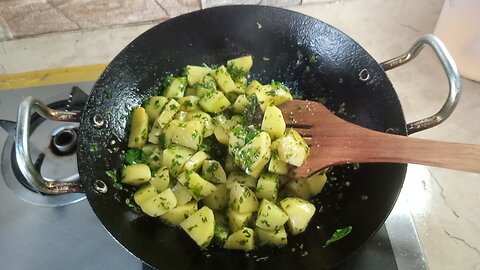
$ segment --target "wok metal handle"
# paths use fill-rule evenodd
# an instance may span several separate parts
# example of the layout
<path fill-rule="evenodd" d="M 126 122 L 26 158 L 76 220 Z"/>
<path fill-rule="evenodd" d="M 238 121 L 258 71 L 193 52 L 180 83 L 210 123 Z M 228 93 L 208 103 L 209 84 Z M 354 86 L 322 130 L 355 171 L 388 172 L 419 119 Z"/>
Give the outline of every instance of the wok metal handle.
<path fill-rule="evenodd" d="M 72 179 L 71 178 L 66 181 L 58 181 L 46 178 L 45 179 L 35 167 L 31 158 L 29 144 L 31 111 L 33 109 L 41 115 L 41 116 L 51 120 L 69 122 L 80 122 L 80 113 L 76 112 L 57 111 L 52 109 L 33 97 L 27 96 L 21 103 L 19 107 L 18 114 L 17 128 L 15 135 L 15 141 L 16 159 L 20 170 L 27 181 L 36 190 L 45 194 L 60 194 L 78 192 L 82 192 L 82 188 L 80 184 L 78 174 Z"/>
<path fill-rule="evenodd" d="M 435 114 L 429 117 L 407 124 L 407 131 L 409 135 L 436 126 L 446 120 L 451 114 L 455 108 L 459 100 L 462 88 L 459 74 L 455 63 L 447 49 L 440 39 L 433 35 L 427 34 L 418 39 L 410 49 L 405 53 L 399 56 L 386 61 L 380 64 L 385 71 L 401 66 L 409 62 L 416 57 L 425 45 L 429 45 L 433 50 L 439 59 L 448 78 L 450 91 L 447 99 L 440 110 Z"/>

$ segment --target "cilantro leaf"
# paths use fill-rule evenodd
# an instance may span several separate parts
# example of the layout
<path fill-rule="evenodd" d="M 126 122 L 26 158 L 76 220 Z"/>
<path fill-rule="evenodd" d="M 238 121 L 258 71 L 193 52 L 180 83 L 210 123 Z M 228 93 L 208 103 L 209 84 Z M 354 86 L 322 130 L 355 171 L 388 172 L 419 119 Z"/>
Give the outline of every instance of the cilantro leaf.
<path fill-rule="evenodd" d="M 338 229 L 335 231 L 330 239 L 326 241 L 325 245 L 322 247 L 325 247 L 329 245 L 331 243 L 339 240 L 343 238 L 349 234 L 352 230 L 352 226 L 350 226 L 340 229 Z"/>

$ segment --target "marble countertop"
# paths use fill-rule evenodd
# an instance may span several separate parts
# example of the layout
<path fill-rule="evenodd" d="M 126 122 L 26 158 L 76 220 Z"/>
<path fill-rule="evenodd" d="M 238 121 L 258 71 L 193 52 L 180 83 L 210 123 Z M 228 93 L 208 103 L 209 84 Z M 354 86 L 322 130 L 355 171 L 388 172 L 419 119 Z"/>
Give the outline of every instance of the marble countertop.
<path fill-rule="evenodd" d="M 402 193 L 407 199 L 430 269 L 480 269 L 480 208 L 475 207 L 480 197 L 480 175 L 410 164 Z M 290 7 L 290 9 L 315 17 L 336 27 L 348 34 L 366 49 L 379 62 L 398 56 L 409 48 L 417 38 L 426 33 L 432 33 L 443 4 L 443 0 L 399 0 L 395 1 L 373 0 L 345 0 Z M 89 31 L 73 32 L 0 42 L 0 73 L 14 73 L 42 69 L 103 63 L 107 63 L 131 40 L 152 26 L 152 24 Z M 409 122 L 429 116 L 438 111 L 447 96 L 448 82 L 438 61 L 431 50 L 424 50 L 418 58 L 403 67 L 389 71 L 388 75 L 396 89 Z M 450 118 L 439 126 L 413 135 L 417 137 L 459 142 L 480 144 L 480 120 L 476 116 L 480 115 L 480 84 L 463 79 L 463 93 L 459 104 Z"/>

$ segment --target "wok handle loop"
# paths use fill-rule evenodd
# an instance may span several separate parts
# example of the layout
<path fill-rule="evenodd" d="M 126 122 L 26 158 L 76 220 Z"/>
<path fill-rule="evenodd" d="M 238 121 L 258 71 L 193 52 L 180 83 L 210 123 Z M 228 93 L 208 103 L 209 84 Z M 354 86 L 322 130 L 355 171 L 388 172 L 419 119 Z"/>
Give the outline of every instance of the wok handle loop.
<path fill-rule="evenodd" d="M 52 194 L 56 195 L 61 194 L 78 192 L 82 192 L 82 188 L 80 184 L 78 174 L 65 181 L 58 181 L 46 178 L 43 177 L 33 164 L 30 153 L 29 139 L 30 135 L 30 124 L 32 109 L 39 113 L 41 116 L 51 120 L 70 122 L 79 122 L 80 120 L 81 114 L 77 112 L 57 111 L 52 109 L 33 97 L 27 96 L 21 103 L 19 107 L 18 114 L 17 128 L 15 135 L 15 154 L 19 169 L 31 187 L 40 192 L 46 194 Z"/>
<path fill-rule="evenodd" d="M 446 120 L 453 112 L 459 100 L 462 88 L 460 78 L 456 64 L 445 46 L 440 39 L 433 35 L 428 34 L 419 38 L 407 52 L 399 56 L 381 63 L 380 64 L 385 71 L 401 66 L 409 62 L 416 57 L 425 45 L 429 45 L 433 50 L 440 61 L 447 76 L 449 83 L 449 94 L 445 102 L 439 111 L 435 114 L 429 117 L 407 124 L 407 133 L 411 134 L 434 127 Z"/>

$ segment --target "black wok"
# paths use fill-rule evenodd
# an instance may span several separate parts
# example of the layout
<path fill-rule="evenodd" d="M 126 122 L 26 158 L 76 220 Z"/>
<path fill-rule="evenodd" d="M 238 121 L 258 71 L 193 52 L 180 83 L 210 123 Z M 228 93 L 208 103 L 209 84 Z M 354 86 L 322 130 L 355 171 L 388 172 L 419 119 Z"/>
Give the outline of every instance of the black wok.
<path fill-rule="evenodd" d="M 121 169 L 123 162 L 123 152 L 126 148 L 128 126 L 126 117 L 132 108 L 141 104 L 142 99 L 155 94 L 160 81 L 166 74 L 181 72 L 181 68 L 188 64 L 221 64 L 234 57 L 250 54 L 254 56 L 254 65 L 250 75 L 264 84 L 273 79 L 283 82 L 304 99 L 325 99 L 327 107 L 336 112 L 344 106 L 346 114 L 338 114 L 347 120 L 371 129 L 405 135 L 437 124 L 447 118 L 458 99 L 458 78 L 450 79 L 451 87 L 450 99 L 438 114 L 426 120 L 406 126 L 401 106 L 394 89 L 384 71 L 409 61 L 426 44 L 432 45 L 438 54 L 442 54 L 443 46 L 432 36 L 425 37 L 413 47 L 411 53 L 380 65 L 358 44 L 339 30 L 313 18 L 297 13 L 277 8 L 254 6 L 229 6 L 209 9 L 187 14 L 164 22 L 144 33 L 130 44 L 111 62 L 95 85 L 81 118 L 78 163 L 81 185 L 95 213 L 112 236 L 129 251 L 147 264 L 160 269 L 320 269 L 334 267 L 356 250 L 376 232 L 390 213 L 402 186 L 406 170 L 406 164 L 362 164 L 357 171 L 345 166 L 336 167 L 330 173 L 329 182 L 324 190 L 314 201 L 319 210 L 304 234 L 289 238 L 289 244 L 281 248 L 262 248 L 248 253 L 212 248 L 202 252 L 181 229 L 166 226 L 156 219 L 133 213 L 125 201 L 127 193 L 113 187 L 113 182 L 104 171 Z M 347 237 L 324 248 L 324 244 L 334 231 L 345 226 L 353 226 L 353 231 Z M 455 73 L 455 66 L 444 62 L 445 69 Z M 78 191 L 73 183 L 63 191 Z M 445 61 L 451 60 L 447 55 L 439 55 Z"/>

